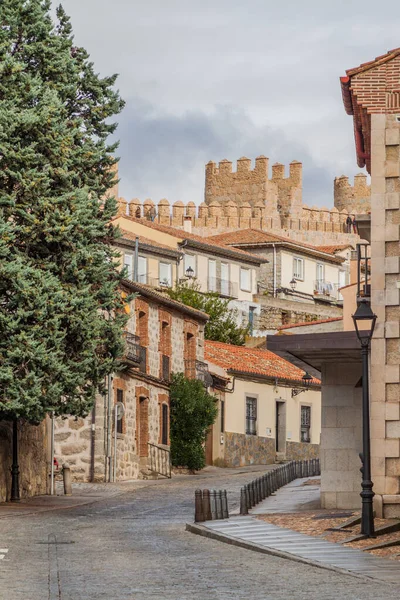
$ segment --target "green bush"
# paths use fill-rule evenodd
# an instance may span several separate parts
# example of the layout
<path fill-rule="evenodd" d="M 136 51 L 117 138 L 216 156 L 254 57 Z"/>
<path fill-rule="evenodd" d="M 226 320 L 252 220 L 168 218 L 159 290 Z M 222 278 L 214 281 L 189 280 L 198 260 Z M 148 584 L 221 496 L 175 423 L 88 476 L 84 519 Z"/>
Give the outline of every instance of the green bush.
<path fill-rule="evenodd" d="M 186 467 L 191 470 L 198 470 L 204 468 L 205 464 L 204 444 L 206 439 L 208 428 L 214 423 L 218 411 L 214 396 L 210 395 L 199 380 L 188 379 L 182 374 L 172 374 L 170 393 L 170 423 L 171 459 L 174 466 Z"/>

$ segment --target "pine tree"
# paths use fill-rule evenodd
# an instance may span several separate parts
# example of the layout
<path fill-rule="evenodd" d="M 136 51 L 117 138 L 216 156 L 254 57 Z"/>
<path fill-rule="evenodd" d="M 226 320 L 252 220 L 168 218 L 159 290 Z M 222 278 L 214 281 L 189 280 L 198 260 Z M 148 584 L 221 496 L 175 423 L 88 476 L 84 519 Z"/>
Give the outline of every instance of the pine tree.
<path fill-rule="evenodd" d="M 114 87 L 116 76 L 102 78 L 97 75 L 86 51 L 75 46 L 70 21 L 60 6 L 57 11 L 57 24 L 50 19 L 50 0 L 1 0 L 0 8 L 0 418 L 22 418 L 39 423 L 50 409 L 57 414 L 86 415 L 92 406 L 95 394 L 105 378 L 116 366 L 123 349 L 123 327 L 126 317 L 119 289 L 120 275 L 116 267 L 117 256 L 111 242 L 119 235 L 112 223 L 116 210 L 116 199 L 105 195 L 114 183 L 115 145 L 107 141 L 117 126 L 108 120 L 122 109 L 123 103 Z"/>

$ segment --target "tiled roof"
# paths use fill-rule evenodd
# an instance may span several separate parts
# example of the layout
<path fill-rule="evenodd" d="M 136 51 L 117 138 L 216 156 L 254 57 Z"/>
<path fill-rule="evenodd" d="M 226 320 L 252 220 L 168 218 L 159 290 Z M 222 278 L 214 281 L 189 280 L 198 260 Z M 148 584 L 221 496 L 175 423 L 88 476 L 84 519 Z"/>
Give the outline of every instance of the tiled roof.
<path fill-rule="evenodd" d="M 391 50 L 384 54 L 375 58 L 374 60 L 364 63 L 357 67 L 350 69 L 346 70 L 347 76 L 352 76 L 366 71 L 374 67 L 379 66 L 394 58 L 400 54 L 400 47 L 395 49 Z"/>
<path fill-rule="evenodd" d="M 172 299 L 167 295 L 157 291 L 146 285 L 128 280 L 124 279 L 121 284 L 124 287 L 130 292 L 137 293 L 145 297 L 152 299 L 178 311 L 188 314 L 203 321 L 208 321 L 209 316 L 204 312 L 191 307 Z"/>
<path fill-rule="evenodd" d="M 332 262 L 341 263 L 345 260 L 340 257 L 335 257 L 332 253 L 323 251 L 318 247 L 291 239 L 291 238 L 280 236 L 257 229 L 249 228 L 211 236 L 207 239 L 215 243 L 216 242 L 228 245 L 250 247 L 254 247 L 272 244 L 277 244 L 302 250 L 307 253 L 315 253 L 328 255 L 324 258 Z"/>
<path fill-rule="evenodd" d="M 343 317 L 335 317 L 337 318 L 332 318 L 321 320 L 297 323 L 293 324 L 283 325 L 277 328 L 278 331 L 297 327 L 311 326 L 321 324 L 343 320 Z"/>
<path fill-rule="evenodd" d="M 316 250 L 317 249 L 322 252 L 325 252 L 329 254 L 334 254 L 337 252 L 344 250 L 348 248 L 353 248 L 353 245 L 349 244 L 345 245 L 340 245 L 320 246 L 316 246 Z"/>
<path fill-rule="evenodd" d="M 162 225 L 146 219 L 135 219 L 135 218 L 123 215 L 121 218 L 136 222 L 150 228 L 170 235 L 177 238 L 181 241 L 187 240 L 199 245 L 210 251 L 229 252 L 232 257 L 246 261 L 255 262 L 259 264 L 266 262 L 264 258 L 252 254 L 243 250 L 229 247 L 223 243 L 215 241 L 208 237 L 204 237 L 184 231 L 180 229 L 165 225 Z"/>
<path fill-rule="evenodd" d="M 227 344 L 220 342 L 205 340 L 205 359 L 229 372 L 239 372 L 244 374 L 255 375 L 292 381 L 301 382 L 305 372 L 273 353 L 267 350 Z M 319 385 L 320 381 L 317 379 L 312 379 L 314 384 Z"/>

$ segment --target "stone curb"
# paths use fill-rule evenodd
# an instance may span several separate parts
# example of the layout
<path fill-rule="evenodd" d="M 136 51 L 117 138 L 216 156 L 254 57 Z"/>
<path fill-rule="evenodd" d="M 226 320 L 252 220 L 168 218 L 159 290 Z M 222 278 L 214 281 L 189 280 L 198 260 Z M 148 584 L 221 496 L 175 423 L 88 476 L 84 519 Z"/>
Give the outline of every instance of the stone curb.
<path fill-rule="evenodd" d="M 348 570 L 333 566 L 323 564 L 317 561 L 313 561 L 296 555 L 264 546 L 238 539 L 225 534 L 213 531 L 202 525 L 187 523 L 185 528 L 188 532 L 225 543 L 231 545 L 238 546 L 242 548 L 269 555 L 271 555 L 315 567 L 360 579 L 364 581 L 381 581 L 383 580 L 365 575 L 361 575 Z"/>

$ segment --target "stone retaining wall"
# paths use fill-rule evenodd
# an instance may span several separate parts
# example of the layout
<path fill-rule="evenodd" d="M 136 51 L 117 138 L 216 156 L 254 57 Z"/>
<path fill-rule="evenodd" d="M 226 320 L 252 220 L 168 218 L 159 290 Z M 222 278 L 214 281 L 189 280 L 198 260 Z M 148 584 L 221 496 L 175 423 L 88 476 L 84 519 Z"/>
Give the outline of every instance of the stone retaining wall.
<path fill-rule="evenodd" d="M 225 432 L 224 437 L 224 462 L 226 467 L 236 467 L 257 464 L 270 464 L 275 462 L 275 440 L 271 438 L 230 432 Z"/>
<path fill-rule="evenodd" d="M 308 460 L 318 458 L 320 457 L 320 444 L 315 444 L 300 442 L 294 442 L 286 441 L 286 460 Z"/>

